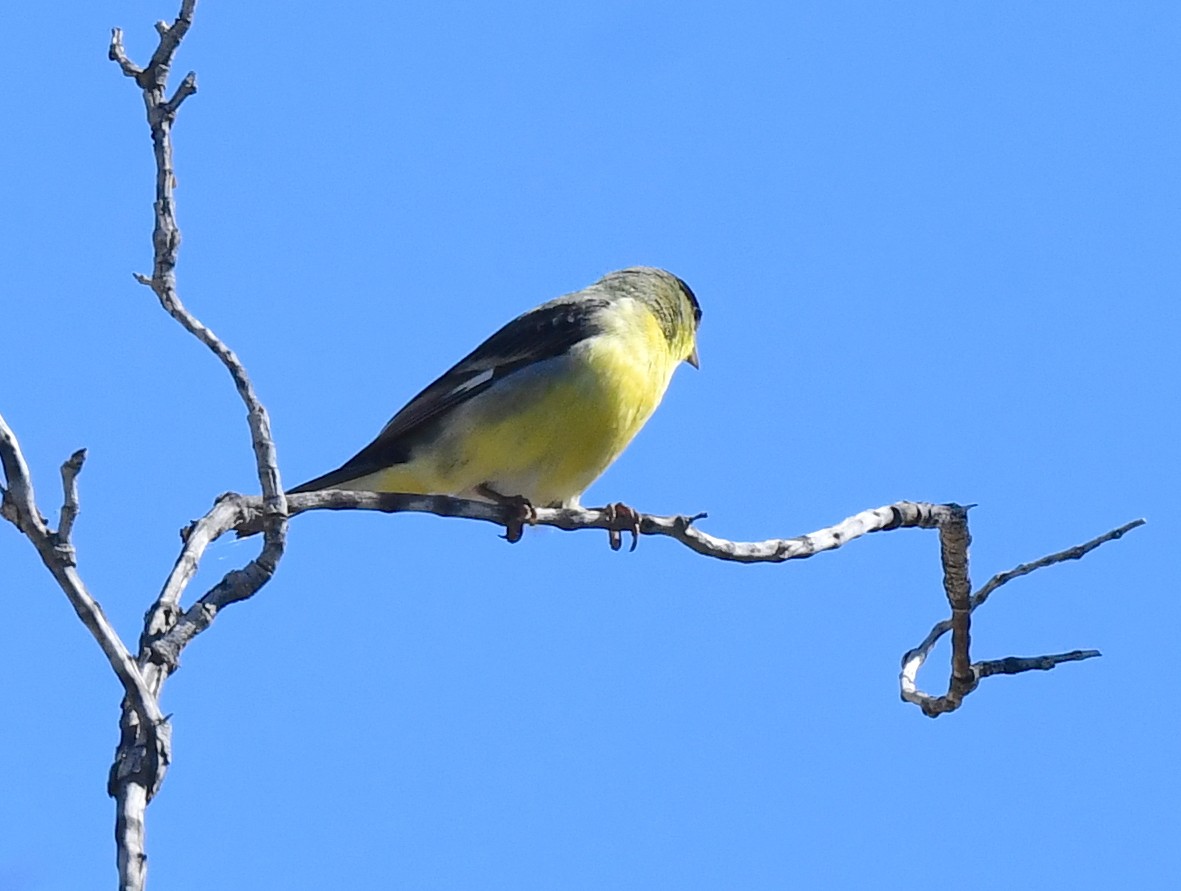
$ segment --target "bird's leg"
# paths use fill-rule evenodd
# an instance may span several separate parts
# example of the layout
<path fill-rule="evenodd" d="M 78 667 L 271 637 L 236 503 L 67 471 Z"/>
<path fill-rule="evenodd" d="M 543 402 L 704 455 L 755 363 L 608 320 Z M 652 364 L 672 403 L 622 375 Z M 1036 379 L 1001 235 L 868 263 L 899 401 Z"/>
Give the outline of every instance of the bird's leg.
<path fill-rule="evenodd" d="M 486 483 L 476 486 L 475 492 L 497 504 L 514 510 L 514 515 L 510 516 L 506 524 L 506 532 L 503 537 L 510 543 L 515 543 L 522 538 L 525 523 L 532 525 L 536 523 L 536 511 L 529 500 L 520 495 L 508 496 L 498 493 Z"/>
<path fill-rule="evenodd" d="M 609 540 L 612 550 L 619 550 L 622 544 L 622 532 L 626 531 L 632 533 L 633 539 L 629 552 L 633 551 L 637 548 L 640 529 L 641 514 L 633 508 L 620 502 L 609 504 L 603 509 L 608 514 L 609 527 Z"/>

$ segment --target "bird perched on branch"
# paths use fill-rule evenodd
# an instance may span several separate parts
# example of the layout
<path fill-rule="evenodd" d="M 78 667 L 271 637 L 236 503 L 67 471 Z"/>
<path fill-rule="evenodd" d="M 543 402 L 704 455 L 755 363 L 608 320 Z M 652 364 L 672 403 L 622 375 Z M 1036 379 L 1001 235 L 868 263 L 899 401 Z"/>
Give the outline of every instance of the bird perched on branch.
<path fill-rule="evenodd" d="M 295 487 L 290 494 L 327 489 L 452 495 L 531 507 L 578 507 L 580 495 L 624 450 L 661 401 L 675 369 L 683 360 L 698 367 L 696 336 L 702 310 L 687 283 L 661 268 L 637 267 L 611 273 L 585 289 L 549 301 L 508 323 L 415 397 L 389 421 L 374 441 L 337 469 Z"/>

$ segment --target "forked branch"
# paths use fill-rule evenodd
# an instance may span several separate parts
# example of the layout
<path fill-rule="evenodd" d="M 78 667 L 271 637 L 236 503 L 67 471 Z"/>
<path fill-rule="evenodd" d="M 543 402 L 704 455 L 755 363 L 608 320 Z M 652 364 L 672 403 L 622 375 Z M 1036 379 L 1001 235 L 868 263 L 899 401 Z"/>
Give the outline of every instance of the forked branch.
<path fill-rule="evenodd" d="M 66 595 L 80 619 L 99 645 L 123 688 L 127 703 L 147 729 L 151 747 L 167 763 L 167 728 L 155 696 L 145 683 L 137 664 L 83 581 L 77 567 L 75 550 L 71 540 L 72 527 L 79 511 L 76 478 L 82 467 L 86 451 L 80 450 L 64 463 L 61 469 L 64 497 L 58 530 L 51 529 L 37 506 L 30 472 L 17 438 L 4 420 L 0 416 L 0 464 L 4 469 L 5 484 L 0 487 L 0 515 L 14 524 L 33 544 L 45 565 Z"/>
<path fill-rule="evenodd" d="M 925 714 L 934 717 L 955 710 L 986 676 L 1050 669 L 1065 662 L 1080 661 L 1100 655 L 1097 650 L 1076 650 L 1066 653 L 972 662 L 970 655 L 971 614 L 1002 584 L 1042 568 L 1084 556 L 1100 545 L 1119 538 L 1146 521 L 1137 519 L 1084 543 L 993 576 L 979 591 L 972 595 L 968 567 L 968 508 L 953 504 L 899 502 L 854 515 L 830 527 L 794 538 L 749 542 L 730 541 L 704 533 L 694 523 L 706 516 L 640 516 L 639 533 L 670 537 L 702 555 L 735 562 L 782 562 L 832 550 L 869 533 L 905 528 L 933 528 L 939 531 L 945 591 L 952 615 L 938 623 L 919 646 L 904 654 L 900 683 L 902 698 L 919 706 Z M 508 525 L 513 521 L 512 508 L 451 497 L 369 493 L 327 490 L 291 496 L 288 507 L 292 515 L 315 509 L 341 510 L 356 509 L 389 512 L 425 512 L 448 517 L 461 517 Z M 260 499 L 228 494 L 201 520 L 190 526 L 176 573 L 198 558 L 208 543 L 233 528 L 240 535 L 254 534 L 262 517 Z M 939 638 L 952 631 L 951 674 L 947 692 L 937 697 L 917 688 L 917 674 Z M 613 511 L 588 509 L 536 509 L 536 523 L 565 530 L 617 528 Z M 187 615 L 174 628 L 176 641 L 162 640 L 158 657 L 167 660 L 176 658 L 175 643 L 192 638 L 209 624 L 198 625 L 199 613 L 190 622 Z"/>
<path fill-rule="evenodd" d="M 286 544 L 286 508 L 268 416 L 240 360 L 218 337 L 183 305 L 177 292 L 175 271 L 181 240 L 174 195 L 177 180 L 173 164 L 172 128 L 182 103 L 197 92 L 196 74 L 189 72 L 169 97 L 168 78 L 175 55 L 192 22 L 197 0 L 182 0 L 180 11 L 174 23 L 157 22 L 158 44 L 148 64 L 142 68 L 127 57 L 120 29 L 113 30 L 108 55 L 141 89 L 156 162 L 152 274 L 135 274 L 136 280 L 151 288 L 163 308 L 188 332 L 213 352 L 229 372 L 245 405 L 264 505 L 262 513 L 263 546 L 260 553 L 241 570 L 230 572 L 216 590 L 232 579 L 241 600 L 253 595 L 273 576 Z M 146 858 L 143 835 L 145 807 L 163 780 L 163 770 L 144 759 L 144 723 L 136 711 L 125 703 L 120 723 L 121 734 L 107 788 L 117 804 L 116 832 L 121 889 L 142 889 L 146 880 Z M 146 617 L 140 640 L 139 666 L 148 689 L 157 699 L 170 670 L 150 658 L 152 643 L 171 630 L 180 611 L 179 600 L 184 587 L 167 584 Z"/>
<path fill-rule="evenodd" d="M 1008 582 L 1037 570 L 1070 560 L 1080 559 L 1100 545 L 1117 539 L 1147 521 L 1137 519 L 1086 542 L 995 575 L 965 602 L 964 593 L 967 589 L 967 575 L 963 579 L 963 585 L 947 592 L 952 605 L 952 617 L 938 622 L 918 646 L 903 655 L 900 676 L 901 699 L 916 704 L 931 718 L 955 710 L 983 678 L 999 674 L 1016 674 L 1034 670 L 1048 670 L 1067 662 L 1081 661 L 1102 655 L 1096 650 L 1075 650 L 1065 653 L 1026 657 L 1013 657 L 977 662 L 970 662 L 967 639 L 967 623 L 972 612 L 982 605 L 996 589 Z M 917 674 L 937 642 L 949 631 L 953 632 L 953 671 L 947 695 L 935 696 L 920 691 L 917 686 Z M 956 637 L 957 619 L 963 625 L 963 638 Z M 966 548 L 963 557 L 966 570 Z"/>

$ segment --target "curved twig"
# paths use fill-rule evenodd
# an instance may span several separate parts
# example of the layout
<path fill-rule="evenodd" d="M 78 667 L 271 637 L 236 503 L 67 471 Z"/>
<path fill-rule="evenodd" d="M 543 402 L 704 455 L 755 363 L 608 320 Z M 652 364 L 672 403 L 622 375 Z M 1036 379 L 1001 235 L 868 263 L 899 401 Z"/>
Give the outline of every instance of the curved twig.
<path fill-rule="evenodd" d="M 152 289 L 163 308 L 189 332 L 213 352 L 229 372 L 247 409 L 257 472 L 263 493 L 263 546 L 259 555 L 240 571 L 226 575 L 235 582 L 240 599 L 253 595 L 273 576 L 286 544 L 286 505 L 268 416 L 240 360 L 213 332 L 184 307 L 177 293 L 175 271 L 182 236 L 175 215 L 175 185 L 171 129 L 182 103 L 197 92 L 196 75 L 190 71 L 169 98 L 166 85 L 175 54 L 192 23 L 197 0 L 182 0 L 179 14 L 173 23 L 157 22 L 158 45 L 148 65 L 142 68 L 127 58 L 120 29 L 113 29 L 108 55 L 141 88 L 156 161 L 152 275 L 135 275 L 136 280 Z M 125 706 L 120 722 L 121 737 L 107 789 L 117 802 L 118 862 L 122 889 L 142 889 L 146 878 L 143 826 L 144 809 L 162 782 L 166 762 L 155 763 L 143 757 L 143 731 L 137 714 Z M 179 598 L 194 573 L 199 554 L 187 561 L 183 555 L 146 617 L 141 637 L 139 662 L 148 688 L 157 698 L 174 663 L 167 667 L 149 659 L 153 642 L 172 628 L 180 611 Z"/>
<path fill-rule="evenodd" d="M 122 686 L 130 706 L 153 735 L 165 721 L 155 697 L 145 682 L 139 667 L 83 581 L 76 567 L 76 555 L 70 536 L 79 508 L 75 479 L 83 464 L 85 451 L 77 451 L 62 467 L 65 491 L 61 523 L 56 531 L 51 529 L 37 507 L 30 472 L 17 438 L 0 415 L 0 463 L 3 467 L 6 483 L 0 490 L 0 510 L 33 544 L 45 565 L 66 595 L 80 619 L 98 643 Z"/>
<path fill-rule="evenodd" d="M 920 691 L 917 686 L 917 674 L 937 642 L 950 631 L 954 631 L 957 614 L 953 605 L 953 617 L 936 623 L 923 641 L 903 655 L 899 678 L 901 699 L 917 705 L 928 715 L 934 717 L 957 708 L 965 695 L 977 686 L 981 679 L 999 674 L 1016 674 L 1033 670 L 1049 670 L 1062 663 L 1080 661 L 1101 656 L 1099 650 L 1075 650 L 1065 653 L 1026 657 L 1007 657 L 996 660 L 968 663 L 968 649 L 965 641 L 959 654 L 960 674 L 958 684 L 953 669 L 953 687 L 957 688 L 957 695 L 935 696 Z M 966 612 L 967 616 L 985 602 L 996 589 L 1010 581 L 1039 569 L 1070 560 L 1078 560 L 1104 543 L 1118 539 L 1131 530 L 1145 524 L 1145 519 L 1137 519 L 1083 543 L 995 575 L 968 599 Z M 956 639 L 953 633 L 953 661 L 956 657 Z M 967 618 L 961 608 L 961 620 Z"/>

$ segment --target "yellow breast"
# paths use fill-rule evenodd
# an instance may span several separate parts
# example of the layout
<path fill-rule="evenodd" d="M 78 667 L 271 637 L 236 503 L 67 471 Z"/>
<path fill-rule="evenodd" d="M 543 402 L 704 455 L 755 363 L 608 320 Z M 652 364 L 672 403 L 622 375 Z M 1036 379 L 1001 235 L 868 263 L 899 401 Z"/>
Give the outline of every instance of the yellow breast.
<path fill-rule="evenodd" d="M 473 496 L 475 487 L 486 486 L 503 496 L 523 496 L 536 506 L 577 505 L 579 495 L 616 459 L 659 405 L 680 357 L 674 356 L 657 322 L 641 303 L 628 301 L 610 314 L 608 329 L 581 342 L 561 356 L 544 360 L 513 374 L 456 409 L 437 440 L 415 452 L 409 462 L 355 482 L 369 489 Z"/>

